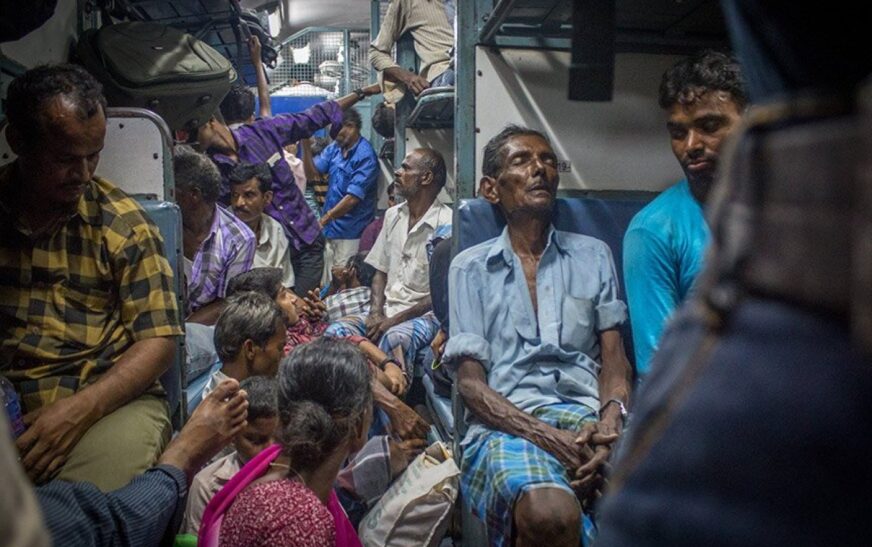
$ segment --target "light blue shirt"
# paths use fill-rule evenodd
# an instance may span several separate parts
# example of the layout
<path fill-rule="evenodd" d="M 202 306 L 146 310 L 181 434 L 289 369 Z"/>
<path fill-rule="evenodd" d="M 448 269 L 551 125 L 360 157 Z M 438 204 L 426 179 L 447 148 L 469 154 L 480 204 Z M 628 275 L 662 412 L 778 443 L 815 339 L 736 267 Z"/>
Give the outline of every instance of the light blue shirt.
<path fill-rule="evenodd" d="M 683 180 L 665 191 L 633 217 L 624 239 L 624 273 L 635 351 L 637 371 L 640 377 L 648 373 L 651 358 L 657 348 L 661 333 L 668 319 L 681 302 L 687 298 L 702 267 L 704 255 L 710 236 L 710 230 L 705 221 L 702 208 L 693 196 L 687 181 Z"/>
<path fill-rule="evenodd" d="M 593 409 L 599 409 L 598 378 L 600 367 L 600 332 L 617 327 L 626 319 L 626 306 L 617 298 L 618 284 L 611 251 L 604 242 L 587 236 L 556 230 L 550 227 L 546 248 L 540 260 L 536 278 L 538 313 L 534 312 L 530 295 L 520 261 L 511 246 L 507 228 L 500 236 L 466 250 L 453 259 L 449 272 L 450 335 L 443 359 L 456 365 L 462 356 L 478 360 L 485 368 L 489 386 L 523 411 L 530 412 L 542 406 L 559 403 L 583 404 Z M 482 428 L 474 422 L 465 439 L 469 443 Z"/>

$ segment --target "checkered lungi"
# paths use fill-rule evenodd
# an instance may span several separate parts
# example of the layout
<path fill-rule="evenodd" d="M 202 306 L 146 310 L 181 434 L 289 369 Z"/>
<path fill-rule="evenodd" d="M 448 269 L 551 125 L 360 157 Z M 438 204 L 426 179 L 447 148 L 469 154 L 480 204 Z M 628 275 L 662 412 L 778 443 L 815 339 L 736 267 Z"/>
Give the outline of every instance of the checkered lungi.
<path fill-rule="evenodd" d="M 463 447 L 461 485 L 462 495 L 478 517 L 485 521 L 490 545 L 499 547 L 511 545 L 514 505 L 522 494 L 532 489 L 542 487 L 560 488 L 576 496 L 570 485 L 570 479 L 563 465 L 552 455 L 526 439 L 487 429 Z M 596 412 L 587 406 L 576 404 L 556 404 L 538 408 L 531 415 L 544 422 L 561 430 L 580 430 L 583 424 L 597 419 Z M 594 532 L 593 523 L 584 517 L 581 530 L 586 544 Z"/>
<path fill-rule="evenodd" d="M 409 370 L 405 371 L 412 377 L 413 373 L 412 369 L 417 352 L 431 343 L 439 329 L 439 324 L 432 312 L 428 312 L 421 316 L 399 324 L 389 329 L 382 337 L 378 344 L 379 348 L 389 356 L 393 356 L 393 349 L 402 346 L 405 362 Z M 345 317 L 332 323 L 325 331 L 323 335 L 335 337 L 366 336 L 365 315 L 355 315 Z"/>

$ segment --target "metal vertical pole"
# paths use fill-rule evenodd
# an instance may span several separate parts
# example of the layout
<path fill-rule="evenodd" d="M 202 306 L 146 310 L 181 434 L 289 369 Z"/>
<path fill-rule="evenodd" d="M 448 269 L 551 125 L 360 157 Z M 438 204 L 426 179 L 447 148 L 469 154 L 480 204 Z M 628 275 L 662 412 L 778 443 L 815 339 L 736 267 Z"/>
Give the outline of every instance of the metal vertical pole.
<path fill-rule="evenodd" d="M 399 165 L 402 161 L 406 154 L 406 120 L 413 109 L 415 104 L 414 92 L 407 90 L 402 100 L 396 105 L 395 114 L 395 156 L 394 161 L 395 165 Z M 397 64 L 401 67 L 413 73 L 417 73 L 417 55 L 414 49 L 414 42 L 410 34 L 405 34 L 397 42 L 396 46 Z"/>
<path fill-rule="evenodd" d="M 371 7 L 370 38 L 370 43 L 374 42 L 380 29 L 380 19 L 381 15 L 380 8 L 380 0 L 371 0 Z M 371 128 L 369 139 L 376 151 L 380 150 L 384 142 L 384 138 Z M 370 83 L 378 81 L 378 72 L 370 65 Z M 369 97 L 368 100 L 373 107 L 370 111 L 374 112 L 374 105 L 379 101 Z"/>
<path fill-rule="evenodd" d="M 456 29 L 455 68 L 456 72 L 454 130 L 455 174 L 456 188 L 455 203 L 462 199 L 473 198 L 476 180 L 475 158 L 477 145 L 475 108 L 476 82 L 475 52 L 479 29 L 483 22 L 479 20 L 479 15 L 490 12 L 486 7 L 487 0 L 466 0 L 457 2 L 457 13 L 455 19 Z"/>
<path fill-rule="evenodd" d="M 346 28 L 343 32 L 344 54 L 343 62 L 344 82 L 344 88 L 342 92 L 343 95 L 351 92 L 351 54 L 350 47 L 351 43 L 350 36 L 350 30 Z"/>

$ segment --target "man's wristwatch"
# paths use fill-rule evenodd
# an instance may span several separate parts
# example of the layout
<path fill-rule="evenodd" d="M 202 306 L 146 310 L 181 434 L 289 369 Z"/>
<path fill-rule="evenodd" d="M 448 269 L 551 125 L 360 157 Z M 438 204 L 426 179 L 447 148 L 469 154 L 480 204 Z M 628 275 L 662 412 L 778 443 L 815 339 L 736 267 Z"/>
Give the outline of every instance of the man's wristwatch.
<path fill-rule="evenodd" d="M 625 426 L 629 415 L 626 407 L 624 403 L 618 399 L 614 398 L 609 400 L 604 404 L 600 407 L 599 416 L 601 420 L 605 410 L 610 404 L 614 404 L 618 405 L 620 412 L 621 419 Z"/>
<path fill-rule="evenodd" d="M 367 96 L 366 95 L 361 88 L 357 88 L 352 91 L 357 97 L 359 101 L 363 99 Z"/>

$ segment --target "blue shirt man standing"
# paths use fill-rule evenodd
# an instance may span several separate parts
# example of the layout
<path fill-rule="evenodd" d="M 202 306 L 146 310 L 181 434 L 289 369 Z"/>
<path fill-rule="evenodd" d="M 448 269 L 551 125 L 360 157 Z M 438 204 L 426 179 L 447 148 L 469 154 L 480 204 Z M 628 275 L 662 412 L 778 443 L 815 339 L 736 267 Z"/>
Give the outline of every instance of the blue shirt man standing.
<path fill-rule="evenodd" d="M 715 178 L 721 145 L 738 124 L 746 103 L 741 72 L 738 64 L 726 54 L 710 51 L 704 51 L 680 61 L 666 71 L 661 82 L 659 104 L 667 113 L 667 127 L 673 151 L 687 177 L 664 192 L 634 217 L 624 238 L 624 271 L 636 359 L 636 370 L 640 378 L 646 375 L 665 324 L 674 311 L 687 297 L 701 268 L 710 233 L 702 212 Z"/>
<path fill-rule="evenodd" d="M 342 126 L 333 142 L 311 161 L 308 145 L 304 146 L 304 163 L 311 174 L 313 169 L 322 174 L 328 174 L 329 185 L 320 221 L 326 241 L 322 283 L 328 283 L 332 267 L 343 266 L 358 252 L 360 236 L 374 216 L 377 194 L 378 164 L 377 157 L 371 145 L 360 133 L 362 123 L 360 115 L 355 109 L 348 109 L 343 114 Z"/>

